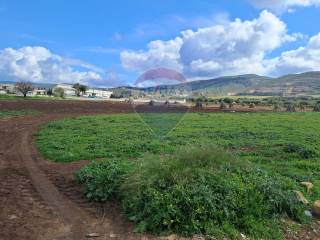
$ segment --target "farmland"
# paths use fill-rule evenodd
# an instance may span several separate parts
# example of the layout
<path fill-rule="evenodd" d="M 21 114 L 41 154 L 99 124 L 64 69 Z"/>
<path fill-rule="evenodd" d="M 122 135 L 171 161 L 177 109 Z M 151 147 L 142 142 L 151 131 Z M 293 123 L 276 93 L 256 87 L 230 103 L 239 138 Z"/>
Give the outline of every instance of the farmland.
<path fill-rule="evenodd" d="M 11 111 L 8 111 L 0 110 L 0 118 L 5 118 L 9 117 L 20 116 L 30 114 L 34 114 L 38 113 L 36 111 L 28 110 Z"/>
<path fill-rule="evenodd" d="M 137 223 L 138 231 L 148 230 L 154 232 L 162 228 L 162 232 L 188 234 L 203 233 L 211 235 L 235 237 L 242 232 L 254 237 L 263 237 L 268 239 L 283 238 L 286 232 L 282 230 L 286 225 L 279 221 L 284 216 L 290 216 L 302 223 L 309 224 L 303 213 L 304 207 L 298 204 L 289 192 L 300 191 L 312 202 L 320 198 L 320 151 L 319 147 L 320 135 L 320 115 L 315 113 L 156 113 L 124 114 L 74 117 L 52 122 L 42 127 L 36 136 L 38 149 L 46 159 L 64 163 L 82 160 L 99 160 L 83 168 L 78 174 L 78 180 L 86 189 L 86 195 L 93 200 L 121 199 L 125 214 Z M 247 195 L 252 189 L 254 202 L 262 201 L 261 205 L 253 206 L 261 215 L 248 215 L 246 220 L 235 217 L 223 223 L 218 231 L 213 227 L 198 226 L 194 221 L 206 221 L 198 218 L 183 219 L 189 223 L 174 224 L 160 223 L 155 219 L 148 219 L 140 213 L 141 202 L 126 198 L 120 192 L 126 189 L 145 194 L 117 179 L 123 179 L 121 174 L 142 177 L 136 173 L 135 165 L 140 162 L 147 175 L 152 167 L 146 163 L 148 159 L 158 159 L 158 162 L 171 163 L 170 159 L 180 159 L 177 152 L 181 151 L 181 146 L 187 146 L 183 151 L 187 152 L 196 146 L 212 146 L 204 159 L 210 159 L 214 162 L 221 158 L 234 165 L 233 159 L 237 159 L 235 165 L 241 167 L 233 172 L 224 172 L 225 162 L 208 172 L 203 172 L 206 168 L 211 169 L 211 165 L 200 167 L 196 165 L 191 169 L 200 169 L 190 172 L 185 164 L 176 173 L 178 179 L 191 179 L 200 187 L 219 183 L 229 191 L 242 192 Z M 266 193 L 275 198 L 270 202 L 263 200 L 266 196 L 257 194 L 266 185 L 279 192 Z M 241 203 L 247 210 L 247 200 L 241 195 L 222 195 L 223 198 L 233 197 L 240 209 Z M 173 202 L 162 202 L 153 195 L 144 195 L 149 196 L 150 204 L 156 204 L 172 206 Z M 311 182 L 315 185 L 312 192 L 308 192 L 299 184 L 306 181 Z M 154 193 L 156 184 L 142 181 L 139 188 L 145 187 Z M 240 174 L 243 163 L 248 163 L 251 169 L 247 175 Z M 199 172 L 208 177 L 208 182 L 200 183 L 198 177 Z M 180 182 L 174 178 L 175 186 L 187 187 L 184 181 Z M 108 188 L 105 193 L 102 186 L 95 186 L 102 181 Z M 217 176 L 226 176 L 230 181 L 217 180 Z M 215 156 L 215 152 L 227 152 L 226 155 Z M 172 182 L 169 177 L 161 173 L 164 180 Z M 226 203 L 225 209 L 232 211 L 231 206 Z M 236 188 L 231 187 L 230 182 L 234 182 Z M 155 215 L 154 209 L 144 208 L 149 210 Z M 196 194 L 191 190 L 185 194 Z M 153 162 L 160 169 L 164 167 Z M 169 188 L 176 194 L 177 189 Z M 265 178 L 258 174 L 261 170 Z M 247 183 L 241 178 L 250 179 Z M 162 214 L 172 214 L 172 212 L 166 212 Z M 190 175 L 183 175 L 185 171 Z M 287 202 L 293 204 L 288 207 Z M 263 227 L 266 223 L 270 227 Z M 155 171 L 154 176 L 160 173 Z M 109 191 L 115 188 L 115 192 Z M 252 185 L 253 189 L 247 187 Z"/>

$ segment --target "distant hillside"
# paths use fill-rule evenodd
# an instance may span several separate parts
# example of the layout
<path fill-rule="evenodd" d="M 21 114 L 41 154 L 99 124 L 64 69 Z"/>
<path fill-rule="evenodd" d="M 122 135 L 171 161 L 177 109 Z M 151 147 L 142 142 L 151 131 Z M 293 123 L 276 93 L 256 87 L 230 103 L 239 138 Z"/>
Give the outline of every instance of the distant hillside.
<path fill-rule="evenodd" d="M 313 95 L 320 95 L 320 72 L 307 72 L 300 74 L 293 74 L 287 75 L 277 78 L 273 78 L 251 74 L 247 75 L 231 76 L 223 77 L 207 80 L 192 81 L 185 84 L 170 85 L 166 85 L 150 88 L 141 88 L 140 90 L 137 88 L 132 88 L 133 92 L 144 92 L 144 93 L 153 92 L 157 90 L 162 93 L 169 89 L 174 92 L 189 92 L 189 94 L 203 94 L 208 96 L 213 95 L 217 96 L 234 95 L 279 96 L 290 96 Z M 130 88 L 126 89 L 130 91 Z"/>
<path fill-rule="evenodd" d="M 284 95 L 288 96 L 311 95 L 320 95 L 320 72 L 306 72 L 306 73 L 286 75 L 282 77 L 273 79 L 264 83 L 245 92 L 250 94 L 257 95 Z"/>
<path fill-rule="evenodd" d="M 149 95 L 182 96 L 186 96 L 203 94 L 209 96 L 243 95 L 280 96 L 290 96 L 313 95 L 320 95 L 320 72 L 306 72 L 306 73 L 286 75 L 278 78 L 272 78 L 253 74 L 234 76 L 229 76 L 206 80 L 192 81 L 184 84 L 168 85 L 160 85 L 162 86 L 144 88 L 130 87 L 126 86 L 108 89 L 114 92 L 114 96 L 120 97 L 141 96 Z M 44 85 L 48 86 L 49 84 L 36 84 L 39 86 Z M 4 81 L 0 81 L 0 83 L 4 83 Z"/>
<path fill-rule="evenodd" d="M 159 94 L 174 95 L 184 94 L 187 95 L 193 94 L 200 93 L 208 95 L 219 95 L 236 94 L 241 92 L 248 91 L 253 87 L 259 86 L 265 82 L 271 80 L 271 78 L 252 74 L 248 75 L 232 76 L 227 77 L 223 77 L 207 80 L 203 80 L 193 81 L 185 83 L 173 85 L 162 85 L 154 87 L 143 88 L 129 87 L 120 87 L 112 89 L 115 92 L 126 96 L 131 93 L 134 96 L 139 95 L 159 93 Z"/>

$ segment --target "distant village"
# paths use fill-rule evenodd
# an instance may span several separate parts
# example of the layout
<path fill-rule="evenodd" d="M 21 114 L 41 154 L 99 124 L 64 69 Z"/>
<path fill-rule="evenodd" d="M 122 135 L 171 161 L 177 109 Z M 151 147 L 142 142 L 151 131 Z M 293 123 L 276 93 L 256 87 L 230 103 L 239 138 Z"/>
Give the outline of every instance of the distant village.
<path fill-rule="evenodd" d="M 109 99 L 113 92 L 107 89 L 99 88 L 92 88 L 84 85 L 76 84 L 58 84 L 28 83 L 28 88 L 25 93 L 28 97 L 37 96 L 51 96 L 71 98 L 74 97 L 94 98 Z M 5 83 L 0 83 L 0 94 L 14 94 L 18 96 L 22 96 L 25 94 L 19 88 L 18 83 L 10 82 Z"/>

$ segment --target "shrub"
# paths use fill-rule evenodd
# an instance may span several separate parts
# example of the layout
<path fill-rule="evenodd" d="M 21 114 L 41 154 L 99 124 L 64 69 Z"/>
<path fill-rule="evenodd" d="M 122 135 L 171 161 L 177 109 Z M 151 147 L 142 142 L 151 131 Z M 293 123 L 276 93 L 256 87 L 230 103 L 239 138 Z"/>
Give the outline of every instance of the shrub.
<path fill-rule="evenodd" d="M 281 111 L 281 106 L 278 104 L 276 104 L 273 106 L 273 110 L 276 111 Z"/>
<path fill-rule="evenodd" d="M 276 216 L 284 214 L 296 220 L 302 220 L 302 207 L 293 193 L 294 186 L 286 178 L 269 174 L 262 170 L 253 168 L 247 163 L 238 159 L 224 151 L 211 146 L 193 147 L 181 150 L 172 156 L 155 156 L 151 155 L 145 158 L 137 165 L 135 170 L 127 177 L 122 187 L 122 204 L 126 215 L 137 224 L 137 231 L 150 231 L 156 233 L 178 233 L 184 235 L 202 234 L 214 236 L 219 228 L 222 235 L 237 235 L 240 231 L 260 238 L 265 237 L 271 239 L 278 238 L 281 234 L 271 226 L 276 221 Z"/>
<path fill-rule="evenodd" d="M 227 104 L 223 101 L 221 101 L 220 104 L 220 109 L 222 110 L 227 109 Z"/>
<path fill-rule="evenodd" d="M 317 103 L 314 108 L 314 112 L 320 112 L 320 103 Z"/>
<path fill-rule="evenodd" d="M 59 88 L 54 88 L 53 93 L 53 94 L 55 97 L 59 97 L 64 98 L 65 97 L 65 93 L 63 88 L 57 87 Z"/>
<path fill-rule="evenodd" d="M 132 167 L 132 163 L 120 160 L 105 160 L 101 161 L 95 161 L 87 165 L 80 170 L 76 174 L 76 179 L 78 183 L 84 186 L 85 194 L 88 199 L 95 201 L 105 201 L 116 197 L 118 189 L 121 183 L 123 175 L 128 173 Z"/>
<path fill-rule="evenodd" d="M 229 109 L 232 109 L 234 107 L 235 103 L 234 102 L 229 104 Z"/>
<path fill-rule="evenodd" d="M 229 98 L 224 98 L 222 101 L 228 104 L 232 103 L 233 101 L 233 99 Z"/>
<path fill-rule="evenodd" d="M 155 101 L 154 100 L 150 100 L 152 101 L 149 101 L 149 106 L 154 106 L 155 105 Z"/>
<path fill-rule="evenodd" d="M 287 107 L 286 111 L 289 112 L 296 112 L 296 108 L 294 104 L 292 103 L 291 103 L 287 105 Z"/>
<path fill-rule="evenodd" d="M 203 103 L 199 101 L 197 101 L 195 106 L 198 108 L 203 108 Z"/>
<path fill-rule="evenodd" d="M 284 152 L 289 153 L 294 153 L 298 155 L 300 157 L 304 159 L 308 159 L 314 157 L 316 153 L 314 150 L 308 148 L 303 145 L 291 144 L 289 144 L 284 147 Z"/>
<path fill-rule="evenodd" d="M 255 104 L 254 103 L 250 103 L 249 106 L 249 108 L 255 108 Z"/>
<path fill-rule="evenodd" d="M 111 199 L 117 199 L 121 201 L 122 208 L 126 216 L 136 223 L 136 232 L 150 231 L 159 234 L 166 234 L 175 233 L 188 236 L 199 234 L 221 238 L 225 237 L 238 238 L 241 232 L 251 236 L 255 239 L 281 239 L 281 233 L 275 224 L 279 224 L 280 215 L 287 216 L 294 220 L 303 221 L 303 206 L 298 201 L 293 191 L 297 187 L 287 178 L 253 167 L 246 161 L 239 159 L 224 150 L 211 145 L 184 147 L 172 155 L 146 155 L 143 159 L 133 162 L 118 160 L 93 162 L 77 172 L 76 177 L 79 183 L 85 186 L 86 195 L 89 199 L 97 201 L 105 201 Z"/>

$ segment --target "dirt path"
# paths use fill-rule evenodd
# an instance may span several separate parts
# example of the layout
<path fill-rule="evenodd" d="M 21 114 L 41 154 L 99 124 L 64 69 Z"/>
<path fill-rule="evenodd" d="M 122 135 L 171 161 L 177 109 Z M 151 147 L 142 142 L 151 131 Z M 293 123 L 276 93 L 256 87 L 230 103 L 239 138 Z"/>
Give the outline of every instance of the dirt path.
<path fill-rule="evenodd" d="M 60 113 L 57 109 L 54 113 L 31 116 L 16 117 L 8 119 L 0 119 L 0 240 L 36 240 L 57 239 L 76 240 L 87 239 L 86 235 L 90 233 L 97 233 L 101 236 L 94 239 L 151 239 L 146 236 L 142 236 L 132 233 L 132 226 L 122 218 L 119 210 L 112 203 L 102 206 L 91 204 L 84 199 L 81 190 L 74 181 L 72 174 L 86 162 L 67 164 L 61 164 L 44 161 L 36 150 L 33 135 L 38 129 L 44 123 L 69 116 L 100 113 L 127 112 L 132 110 L 127 107 L 105 104 L 104 106 L 91 104 L 88 106 L 80 104 L 73 108 L 64 108 Z M 46 102 L 44 109 L 35 104 L 40 111 L 45 111 L 48 107 Z"/>

